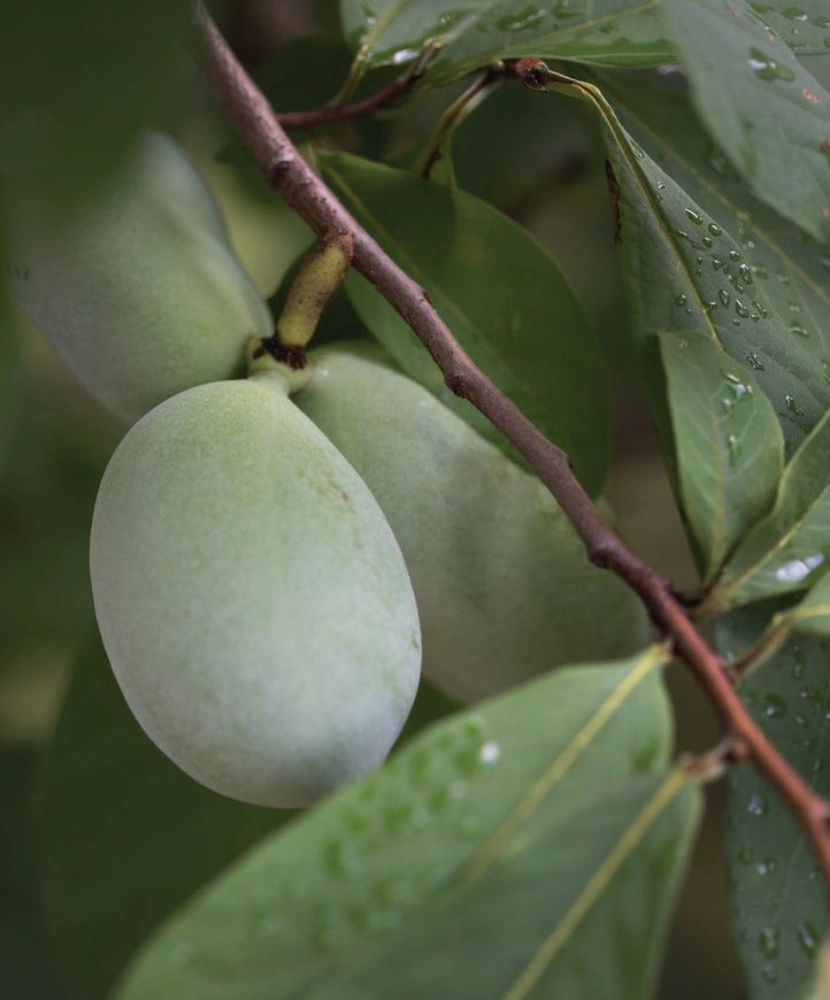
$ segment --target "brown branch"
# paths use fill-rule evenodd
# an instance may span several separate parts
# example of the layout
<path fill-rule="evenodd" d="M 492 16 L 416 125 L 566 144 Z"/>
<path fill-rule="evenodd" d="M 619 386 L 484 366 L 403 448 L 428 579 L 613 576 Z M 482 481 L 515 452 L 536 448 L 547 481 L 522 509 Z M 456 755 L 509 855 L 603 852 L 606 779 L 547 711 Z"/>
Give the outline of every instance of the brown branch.
<path fill-rule="evenodd" d="M 359 101 L 344 105 L 330 105 L 314 110 L 299 112 L 276 113 L 276 117 L 282 127 L 287 130 L 308 129 L 320 126 L 363 117 L 368 117 L 394 104 L 397 100 L 411 91 L 423 74 L 424 68 L 424 59 L 418 59 L 406 73 L 372 95 Z"/>
<path fill-rule="evenodd" d="M 197 9 L 202 66 L 218 98 L 266 178 L 319 236 L 332 229 L 354 236 L 354 266 L 374 285 L 419 337 L 443 373 L 446 384 L 456 394 L 470 401 L 519 451 L 559 503 L 584 542 L 591 562 L 613 570 L 637 592 L 658 628 L 671 639 L 678 655 L 688 664 L 713 701 L 730 740 L 734 762 L 750 761 L 791 807 L 813 848 L 826 885 L 830 893 L 830 813 L 827 805 L 791 767 L 751 717 L 732 684 L 720 658 L 698 632 L 666 580 L 632 553 L 606 524 L 575 477 L 566 454 L 553 444 L 503 395 L 465 353 L 430 302 L 427 293 L 403 272 L 356 222 L 293 147 L 262 93 L 254 85 L 201 5 Z"/>

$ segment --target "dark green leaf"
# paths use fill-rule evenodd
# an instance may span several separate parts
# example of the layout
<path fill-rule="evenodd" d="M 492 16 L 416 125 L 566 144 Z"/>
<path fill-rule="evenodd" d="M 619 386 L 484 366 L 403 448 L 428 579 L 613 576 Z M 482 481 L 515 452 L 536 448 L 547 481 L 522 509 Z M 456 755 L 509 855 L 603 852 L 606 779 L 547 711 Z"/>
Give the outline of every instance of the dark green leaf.
<path fill-rule="evenodd" d="M 171 106 L 171 91 L 182 69 L 182 46 L 188 30 L 189 4 L 184 0 L 146 0 L 139 5 L 123 0 L 49 0 L 39 3 L 5 4 L 0 42 L 0 179 L 46 183 L 50 191 L 91 192 L 104 175 L 115 167 L 139 129 L 146 127 Z"/>
<path fill-rule="evenodd" d="M 524 972 L 565 982 L 601 953 L 607 972 L 626 966 L 613 992 L 588 995 L 640 997 L 651 978 L 665 912 L 691 833 L 696 797 L 686 778 L 666 769 L 670 738 L 668 713 L 659 673 L 665 654 L 656 648 L 617 664 L 562 670 L 430 729 L 393 758 L 381 772 L 343 790 L 310 815 L 269 840 L 191 904 L 150 943 L 128 976 L 120 998 L 225 1000 L 290 997 L 497 996 Z M 479 990 L 483 962 L 499 978 Z M 554 995 L 576 997 L 567 988 Z"/>
<path fill-rule="evenodd" d="M 677 181 L 706 214 L 715 219 L 732 237 L 753 278 L 749 297 L 767 305 L 792 334 L 792 344 L 799 338 L 812 354 L 816 377 L 830 384 L 830 252 L 757 200 L 728 164 L 725 156 L 706 135 L 685 97 L 617 75 L 603 75 L 604 86 L 622 117 L 624 124 L 658 164 Z M 735 262 L 706 248 L 705 267 L 718 268 L 726 277 L 738 275 Z M 786 395 L 775 403 L 778 409 L 793 416 L 792 409 L 802 408 L 798 395 L 787 403 Z M 761 358 L 747 350 L 744 359 L 750 368 L 760 372 Z"/>
<path fill-rule="evenodd" d="M 812 978 L 817 950 L 830 925 L 825 891 L 814 865 L 813 854 L 788 806 L 777 797 L 753 768 L 741 767 L 733 772 L 727 818 L 727 846 L 729 862 L 733 928 L 753 1000 L 779 1000 L 792 997 Z M 741 686 L 745 701 L 770 738 L 821 796 L 830 794 L 830 755 L 828 749 L 830 698 L 830 643 L 806 637 L 790 641 L 778 654 Z M 769 606 L 740 610 L 720 624 L 717 644 L 722 653 L 739 655 L 756 641 L 770 618 Z"/>
<path fill-rule="evenodd" d="M 36 800 L 36 825 L 45 887 L 63 973 L 73 1000 L 96 1000 L 105 996 L 133 951 L 160 920 L 265 833 L 286 820 L 286 813 L 236 803 L 202 788 L 166 759 L 141 731 L 125 703 L 96 634 L 87 644 L 79 659 L 57 729 L 47 751 Z"/>
<path fill-rule="evenodd" d="M 763 0 L 763 2 L 750 2 L 749 6 L 760 16 L 764 23 L 774 31 L 795 51 L 800 55 L 825 54 L 830 50 L 830 11 L 826 0 Z"/>
<path fill-rule="evenodd" d="M 609 411 L 607 378 L 601 349 L 583 308 L 553 260 L 528 233 L 487 204 L 460 191 L 433 184 L 414 175 L 348 156 L 330 156 L 321 161 L 326 178 L 341 199 L 409 276 L 423 286 L 465 350 L 540 429 L 568 453 L 585 488 L 596 494 L 603 482 L 609 456 Z M 354 273 L 346 283 L 351 299 L 367 327 L 388 349 L 407 374 L 419 381 L 483 433 L 493 435 L 492 428 L 470 404 L 455 397 L 444 385 L 440 371 L 405 322 L 365 280 Z"/>
<path fill-rule="evenodd" d="M 774 509 L 744 540 L 736 551 L 711 597 L 712 606 L 726 608 L 793 591 L 807 589 L 827 570 L 830 548 L 830 411 L 800 447 L 783 473 Z"/>
<path fill-rule="evenodd" d="M 772 405 L 758 389 L 754 379 L 710 339 L 696 335 L 660 334 L 661 353 L 665 367 L 683 509 L 703 557 L 704 584 L 714 576 L 733 546 L 772 505 L 783 467 L 784 442 Z"/>
<path fill-rule="evenodd" d="M 830 406 L 826 348 L 795 296 L 790 310 L 775 281 L 756 277 L 754 243 L 746 234 L 747 221 L 728 202 L 709 191 L 707 209 L 680 185 L 687 181 L 686 171 L 669 174 L 625 131 L 600 93 L 589 85 L 588 92 L 600 107 L 615 184 L 620 188 L 620 243 L 623 271 L 635 332 L 647 349 L 659 330 L 706 334 L 751 373 L 771 401 L 780 420 L 788 447 L 792 450 L 815 425 Z M 653 369 L 648 373 L 660 408 L 662 376 L 656 376 Z M 778 267 L 784 285 L 792 280 L 781 270 L 789 261 L 782 251 Z M 674 138 L 686 123 L 682 117 L 668 134 Z M 708 175 L 695 173 L 695 186 L 707 185 Z M 674 148 L 655 137 L 666 148 Z"/>
<path fill-rule="evenodd" d="M 785 43 L 769 30 L 744 0 L 662 0 L 661 9 L 666 30 L 678 48 L 691 79 L 693 97 L 708 128 L 735 167 L 762 199 L 818 239 L 830 240 L 830 96 L 801 65 Z"/>
<path fill-rule="evenodd" d="M 13 1000 L 51 1000 L 56 996 L 49 941 L 43 909 L 35 858 L 32 848 L 29 812 L 29 795 L 37 761 L 34 751 L 2 750 L 0 754 L 0 901 L 0 996 Z"/>
<path fill-rule="evenodd" d="M 558 0 L 529 7 L 524 0 L 494 0 L 485 4 L 474 0 L 455 0 L 450 5 L 444 0 L 341 0 L 341 14 L 347 41 L 356 52 L 356 65 L 372 66 L 410 62 L 426 43 L 441 47 L 429 71 L 434 82 L 446 82 L 489 63 L 494 57 L 535 56 L 626 66 L 652 65 L 674 58 L 671 46 L 665 39 L 655 9 L 658 0 L 596 0 L 588 5 L 578 0 Z"/>

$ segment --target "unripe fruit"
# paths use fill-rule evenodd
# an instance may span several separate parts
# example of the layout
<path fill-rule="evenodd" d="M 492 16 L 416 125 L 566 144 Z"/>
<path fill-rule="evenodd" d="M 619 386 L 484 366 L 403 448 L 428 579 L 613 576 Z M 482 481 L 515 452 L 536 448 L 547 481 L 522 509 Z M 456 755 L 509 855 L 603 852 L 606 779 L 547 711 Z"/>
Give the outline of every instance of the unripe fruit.
<path fill-rule="evenodd" d="M 452 696 L 465 701 L 487 697 L 558 665 L 625 655 L 642 645 L 648 633 L 640 604 L 620 580 L 590 565 L 576 533 L 546 489 L 461 420 L 424 388 L 391 368 L 375 348 L 353 344 L 309 352 L 315 371 L 308 386 L 292 398 L 360 473 L 383 509 L 403 551 L 417 597 L 424 647 L 423 675 Z"/>
<path fill-rule="evenodd" d="M 179 766 L 202 784 L 235 799 L 284 808 L 306 806 L 339 784 L 381 765 L 406 719 L 419 681 L 420 635 L 414 597 L 399 548 L 384 517 L 365 484 L 321 432 L 287 398 L 285 380 L 274 371 L 247 379 L 198 386 L 163 403 L 130 429 L 105 471 L 96 504 L 91 535 L 91 569 L 96 615 L 113 670 L 130 707 L 149 736 Z"/>
<path fill-rule="evenodd" d="M 22 197 L 12 241 L 14 256 L 8 268 L 14 296 L 34 327 L 47 337 L 89 391 L 116 414 L 131 422 L 165 399 L 189 387 L 244 374 L 245 343 L 250 335 L 265 337 L 273 331 L 269 312 L 230 244 L 226 227 L 212 194 L 178 145 L 163 134 L 149 133 L 141 139 L 128 166 L 91 202 L 63 223 L 35 198 Z"/>

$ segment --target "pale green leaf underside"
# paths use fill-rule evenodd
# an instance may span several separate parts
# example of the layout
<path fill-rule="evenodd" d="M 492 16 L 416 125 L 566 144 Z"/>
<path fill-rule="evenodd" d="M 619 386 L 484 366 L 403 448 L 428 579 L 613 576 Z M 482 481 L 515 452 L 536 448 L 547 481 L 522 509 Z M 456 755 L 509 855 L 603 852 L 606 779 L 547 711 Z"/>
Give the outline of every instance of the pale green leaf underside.
<path fill-rule="evenodd" d="M 768 516 L 749 534 L 736 551 L 712 596 L 712 604 L 721 607 L 733 606 L 776 595 L 809 588 L 827 569 L 830 556 L 830 411 L 801 446 L 785 470 L 779 486 L 775 506 Z"/>
<path fill-rule="evenodd" d="M 431 183 L 412 174 L 342 154 L 321 159 L 325 179 L 360 222 L 407 273 L 424 288 L 462 346 L 508 397 L 549 437 L 567 452 L 588 492 L 597 493 L 605 477 L 610 449 L 610 417 L 606 368 L 599 341 L 582 306 L 554 260 L 525 230 L 484 202 L 465 193 Z M 404 320 L 362 277 L 353 273 L 346 286 L 354 307 L 369 330 L 389 351 L 407 374 L 419 381 L 485 435 L 492 438 L 493 428 L 472 406 L 446 389 L 440 370 Z"/>
<path fill-rule="evenodd" d="M 632 953 L 632 936 L 613 933 L 631 891 L 620 892 L 618 877 L 635 865 L 636 894 L 657 889 L 650 912 L 670 898 L 694 820 L 696 794 L 676 772 L 666 772 L 671 728 L 659 673 L 666 654 L 657 648 L 615 665 L 565 669 L 430 729 L 393 758 L 380 773 L 351 786 L 251 853 L 165 927 L 139 958 L 119 995 L 122 1000 L 193 1000 L 349 995 L 345 988 L 364 989 L 366 974 L 376 997 L 398 995 L 402 983 L 375 979 L 373 969 L 396 972 L 401 962 L 418 963 L 411 934 L 437 934 L 442 947 L 459 948 L 457 929 L 445 925 L 465 899 L 480 899 L 486 939 L 469 962 L 454 958 L 451 969 L 433 969 L 445 996 L 463 996 L 462 984 L 474 982 L 484 950 L 500 952 L 500 976 L 506 990 L 534 966 L 534 955 L 549 955 L 551 934 L 563 954 L 576 944 L 587 920 L 598 920 L 608 935 L 606 943 L 589 942 L 608 956 Z M 636 947 L 641 982 L 650 981 L 658 923 L 642 914 Z M 514 918 L 529 921 L 520 942 L 505 933 L 506 917 L 498 898 Z M 596 817 L 597 841 L 578 836 L 579 815 Z M 555 899 L 525 907 L 524 893 L 539 893 L 541 885 L 550 885 Z M 511 900 L 498 895 L 509 888 Z"/>
<path fill-rule="evenodd" d="M 683 508 L 704 559 L 704 583 L 714 575 L 735 543 L 772 505 L 783 467 L 783 439 L 773 408 L 750 375 L 711 340 L 698 335 L 661 333 L 660 344 L 666 378 Z"/>
<path fill-rule="evenodd" d="M 660 8 L 666 30 L 680 53 L 690 77 L 693 96 L 705 124 L 735 167 L 762 199 L 818 239 L 830 239 L 830 96 L 799 63 L 786 44 L 764 26 L 762 19 L 742 0 L 662 0 Z"/>
<path fill-rule="evenodd" d="M 341 14 L 345 36 L 356 53 L 357 65 L 372 66 L 410 62 L 426 43 L 440 47 L 429 69 L 429 78 L 439 84 L 488 64 L 494 58 L 512 56 L 539 56 L 624 66 L 651 65 L 672 59 L 672 50 L 663 35 L 656 9 L 658 0 L 547 0 L 531 7 L 522 0 L 399 0 L 341 0 Z"/>

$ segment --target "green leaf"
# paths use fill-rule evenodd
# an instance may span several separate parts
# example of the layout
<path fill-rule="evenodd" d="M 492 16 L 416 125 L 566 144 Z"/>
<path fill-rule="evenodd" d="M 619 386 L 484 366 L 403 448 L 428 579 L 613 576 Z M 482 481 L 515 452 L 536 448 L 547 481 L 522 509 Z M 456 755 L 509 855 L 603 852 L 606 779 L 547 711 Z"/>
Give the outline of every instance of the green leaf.
<path fill-rule="evenodd" d="M 765 24 L 779 35 L 799 56 L 825 54 L 830 50 L 830 14 L 826 0 L 800 0 L 796 3 L 791 0 L 763 0 L 763 2 L 752 2 L 748 5 L 759 15 Z"/>
<path fill-rule="evenodd" d="M 598 0 L 588 5 L 566 0 L 528 7 L 524 0 L 454 0 L 453 4 L 438 0 L 341 0 L 341 16 L 347 41 L 356 53 L 357 67 L 410 62 L 426 43 L 440 48 L 428 72 L 435 83 L 447 82 L 489 63 L 494 57 L 533 56 L 626 66 L 652 65 L 673 59 L 673 50 L 663 35 L 656 12 L 657 0 Z"/>
<path fill-rule="evenodd" d="M 754 379 L 709 339 L 699 336 L 662 333 L 659 339 L 666 375 L 683 509 L 703 557 L 704 584 L 713 577 L 736 542 L 772 505 L 783 467 L 784 441 L 772 406 L 758 389 Z"/>
<path fill-rule="evenodd" d="M 830 547 L 830 418 L 829 411 L 800 448 L 784 471 L 773 510 L 744 540 L 735 552 L 710 599 L 711 607 L 726 608 L 777 595 L 808 588 L 827 570 Z"/>
<path fill-rule="evenodd" d="M 342 154 L 321 159 L 324 176 L 339 197 L 401 267 L 424 288 L 462 346 L 529 419 L 569 454 L 578 475 L 589 492 L 598 492 L 606 475 L 610 444 L 608 385 L 603 354 L 583 308 L 552 258 L 528 233 L 489 205 L 465 193 L 428 182 L 417 176 Z M 407 374 L 423 384 L 480 431 L 504 444 L 476 409 L 447 390 L 439 369 L 406 323 L 364 279 L 355 273 L 346 282 L 351 301 L 371 333 L 388 349 Z"/>
<path fill-rule="evenodd" d="M 42 902 L 35 857 L 32 848 L 29 809 L 29 797 L 37 760 L 34 751 L 2 749 L 0 753 L 0 910 L 0 993 L 9 1000 L 36 1000 L 57 995 L 50 945 Z"/>
<path fill-rule="evenodd" d="M 589 84 L 582 84 L 583 92 L 593 100 L 601 114 L 613 176 L 620 193 L 620 246 L 624 280 L 634 328 L 644 347 L 650 387 L 657 398 L 657 414 L 662 410 L 662 373 L 655 372 L 652 355 L 657 330 L 705 334 L 752 374 L 775 408 L 789 449 L 793 450 L 830 407 L 826 345 L 794 296 L 790 310 L 775 281 L 755 277 L 753 241 L 745 235 L 748 220 L 727 210 L 713 194 L 707 199 L 712 209 L 706 208 L 680 185 L 688 180 L 684 172 L 668 174 L 625 130 L 601 93 Z M 697 187 L 708 183 L 705 175 L 693 174 Z M 685 124 L 683 117 L 668 134 L 673 137 Z M 784 271 L 783 285 L 791 280 Z"/>
<path fill-rule="evenodd" d="M 626 662 L 559 671 L 431 728 L 393 758 L 382 771 L 339 792 L 311 814 L 270 839 L 188 905 L 148 945 L 126 977 L 120 1000 L 313 997 L 499 996 L 525 972 L 530 978 L 512 996 L 528 996 L 538 970 L 544 984 L 601 965 L 600 976 L 625 968 L 613 991 L 587 995 L 645 997 L 668 906 L 691 835 L 698 796 L 683 774 L 666 770 L 670 739 L 668 709 L 659 674 L 666 653 L 657 646 Z M 496 974 L 479 991 L 483 965 Z M 554 995 L 576 996 L 567 989 Z"/>
<path fill-rule="evenodd" d="M 123 0 L 48 0 L 37 4 L 13 3 L 4 8 L 0 47 L 0 121 L 4 122 L 0 155 L 0 179 L 45 183 L 50 191 L 91 193 L 127 150 L 137 131 L 151 124 L 175 102 L 175 87 L 182 69 L 182 49 L 189 27 L 189 4 L 184 0 L 146 0 L 139 5 Z"/>
<path fill-rule="evenodd" d="M 627 128 L 652 157 L 685 190 L 705 214 L 713 218 L 731 235 L 752 277 L 748 297 L 766 306 L 790 332 L 789 342 L 805 347 L 812 357 L 812 380 L 830 384 L 830 252 L 756 199 L 703 130 L 687 98 L 614 74 L 603 74 L 603 85 Z M 735 277 L 735 263 L 724 254 L 712 253 L 714 245 L 702 253 L 706 267 L 719 267 L 718 273 Z M 804 408 L 798 395 L 788 403 L 784 392 L 772 396 L 778 408 L 794 418 L 793 409 Z M 761 358 L 747 349 L 744 359 L 750 368 L 760 372 Z"/>
<path fill-rule="evenodd" d="M 830 572 L 825 572 L 808 594 L 799 604 L 787 613 L 787 619 L 792 630 L 801 634 L 814 635 L 821 638 L 830 638 Z"/>
<path fill-rule="evenodd" d="M 735 167 L 762 199 L 818 239 L 830 240 L 830 96 L 801 65 L 785 43 L 769 30 L 744 0 L 662 0 L 661 9 L 666 30 L 678 48 L 691 80 L 693 98 L 707 127 Z"/>
<path fill-rule="evenodd" d="M 778 1000 L 795 995 L 813 977 L 815 955 L 830 925 L 824 888 L 816 870 L 812 852 L 788 806 L 780 800 L 753 768 L 743 767 L 732 770 L 727 818 L 727 846 L 734 936 L 744 968 L 752 1000 Z M 830 644 L 810 637 L 790 641 L 772 660 L 745 681 L 741 688 L 746 704 L 774 744 L 822 796 L 830 796 L 830 759 L 828 739 L 830 732 Z M 722 653 L 739 655 L 759 638 L 771 616 L 769 606 L 740 610 L 718 625 L 718 648 Z"/>
<path fill-rule="evenodd" d="M 96 1000 L 107 995 L 122 967 L 140 942 L 167 914 L 268 831 L 284 822 L 287 814 L 235 802 L 204 789 L 167 760 L 139 728 L 120 693 L 97 634 L 88 641 L 77 662 L 67 699 L 44 761 L 35 803 L 36 829 L 44 881 L 61 966 L 72 998 Z"/>

